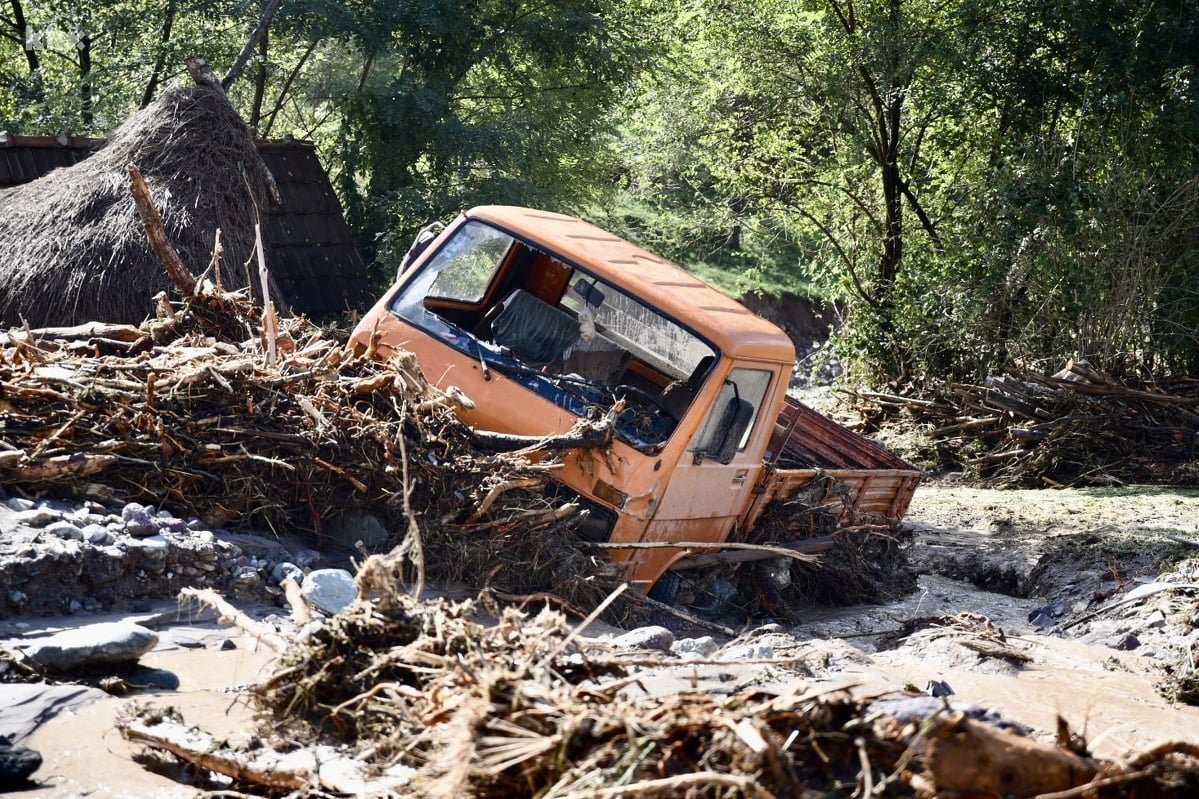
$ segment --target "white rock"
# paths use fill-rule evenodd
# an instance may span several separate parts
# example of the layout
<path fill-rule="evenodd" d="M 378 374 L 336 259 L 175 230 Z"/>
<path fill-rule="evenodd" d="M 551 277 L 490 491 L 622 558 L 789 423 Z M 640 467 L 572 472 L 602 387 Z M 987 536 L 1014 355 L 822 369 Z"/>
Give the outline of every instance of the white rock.
<path fill-rule="evenodd" d="M 146 628 L 130 622 L 113 622 L 92 625 L 59 633 L 42 639 L 34 639 L 21 645 L 30 658 L 49 669 L 64 671 L 91 665 L 135 662 L 139 657 L 154 648 L 158 641 L 157 634 Z"/>
<path fill-rule="evenodd" d="M 629 631 L 613 639 L 613 645 L 627 649 L 648 649 L 666 652 L 670 650 L 675 641 L 673 633 L 667 628 L 660 626 L 646 626 Z"/>
<path fill-rule="evenodd" d="M 688 656 L 700 658 L 708 658 L 715 654 L 720 647 L 710 635 L 697 638 L 685 638 L 676 640 L 670 647 L 671 652 L 680 656 Z"/>
<path fill-rule="evenodd" d="M 302 593 L 308 603 L 315 608 L 330 615 L 337 614 L 357 598 L 357 590 L 352 575 L 345 569 L 320 569 L 307 573 L 302 586 Z"/>

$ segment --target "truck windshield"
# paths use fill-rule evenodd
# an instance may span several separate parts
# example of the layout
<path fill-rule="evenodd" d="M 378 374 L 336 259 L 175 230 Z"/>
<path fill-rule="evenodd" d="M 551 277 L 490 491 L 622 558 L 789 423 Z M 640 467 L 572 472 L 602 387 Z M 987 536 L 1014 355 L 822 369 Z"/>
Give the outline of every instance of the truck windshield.
<path fill-rule="evenodd" d="M 617 435 L 633 446 L 651 452 L 661 448 L 685 414 L 716 359 L 717 351 L 689 330 L 615 286 L 547 251 L 524 242 L 475 219 L 462 224 L 394 299 L 390 309 L 400 317 L 578 416 L 605 412 L 619 402 L 624 409 L 618 416 Z"/>

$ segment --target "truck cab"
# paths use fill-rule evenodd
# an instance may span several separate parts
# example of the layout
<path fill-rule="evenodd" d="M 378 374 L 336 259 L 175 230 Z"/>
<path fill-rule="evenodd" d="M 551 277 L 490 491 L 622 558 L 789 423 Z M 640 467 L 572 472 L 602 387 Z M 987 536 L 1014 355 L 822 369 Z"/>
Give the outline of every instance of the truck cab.
<path fill-rule="evenodd" d="M 805 483 L 818 473 L 814 469 L 781 476 L 766 450 L 796 451 L 796 422 L 816 417 L 785 397 L 795 358 L 794 345 L 781 330 L 680 268 L 612 234 L 573 217 L 525 208 L 490 206 L 465 211 L 432 240 L 418 241 L 396 282 L 356 327 L 349 346 L 385 359 L 401 349 L 414 354 L 430 382 L 443 389 L 457 385 L 475 404 L 459 415 L 477 429 L 527 436 L 553 436 L 568 433 L 581 420 L 612 415 L 614 440 L 605 450 L 570 449 L 552 475 L 574 492 L 588 511 L 577 531 L 586 538 L 611 544 L 662 542 L 719 543 L 753 522 L 776 491 Z M 625 564 L 625 577 L 645 591 L 689 551 L 685 548 L 610 549 L 612 558 Z M 863 441 L 870 468 L 908 466 L 848 431 L 840 431 Z M 779 426 L 786 412 L 790 428 Z"/>

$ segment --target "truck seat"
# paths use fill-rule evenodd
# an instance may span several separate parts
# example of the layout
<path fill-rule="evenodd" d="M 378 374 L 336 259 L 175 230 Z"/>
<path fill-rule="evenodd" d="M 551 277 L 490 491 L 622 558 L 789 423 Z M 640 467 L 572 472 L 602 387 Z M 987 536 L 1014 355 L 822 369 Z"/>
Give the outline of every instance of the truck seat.
<path fill-rule="evenodd" d="M 521 360 L 533 365 L 542 366 L 561 357 L 578 340 L 580 331 L 577 319 L 558 308 L 548 304 L 522 289 L 517 289 L 509 295 L 502 310 L 491 324 L 496 343 L 509 349 Z"/>
<path fill-rule="evenodd" d="M 708 355 L 701 358 L 687 379 L 673 382 L 664 388 L 659 398 L 660 402 L 670 413 L 676 421 L 680 420 L 690 405 L 711 368 L 715 359 L 712 355 Z"/>

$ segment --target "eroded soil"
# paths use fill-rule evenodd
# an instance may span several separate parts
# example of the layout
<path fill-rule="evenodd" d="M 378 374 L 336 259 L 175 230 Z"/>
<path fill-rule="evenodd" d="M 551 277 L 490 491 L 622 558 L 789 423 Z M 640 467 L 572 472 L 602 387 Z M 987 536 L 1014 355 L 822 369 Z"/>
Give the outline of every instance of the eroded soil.
<path fill-rule="evenodd" d="M 1159 686 L 1192 663 L 1199 636 L 1196 591 L 1185 587 L 1199 582 L 1199 548 L 1174 539 L 1199 540 L 1199 491 L 1151 488 L 1113 490 L 993 491 L 941 480 L 919 488 L 908 519 L 916 534 L 910 557 L 920 573 L 917 591 L 888 605 L 798 609 L 796 622 L 747 630 L 702 664 L 670 656 L 641 672 L 639 683 L 652 692 L 697 689 L 725 693 L 755 685 L 783 685 L 800 681 L 819 687 L 853 685 L 863 692 L 922 690 L 933 680 L 951 689 L 950 702 L 989 707 L 1027 726 L 1035 737 L 1052 738 L 1059 713 L 1102 756 L 1117 757 L 1165 739 L 1191 740 L 1199 726 L 1199 707 L 1170 700 Z M 133 750 L 112 732 L 112 721 L 129 700 L 105 697 L 46 721 L 25 742 L 47 755 L 39 784 L 28 796 L 189 796 L 196 792 L 178 782 L 180 773 L 155 774 L 132 763 Z M 179 675 L 179 690 L 137 698 L 178 707 L 186 718 L 222 735 L 245 730 L 249 715 L 236 689 L 270 673 L 267 656 L 247 640 L 213 622 L 198 630 L 190 619 L 172 620 L 160 617 L 162 644 L 146 660 Z M 89 623 L 89 613 L 68 619 L 39 619 L 37 626 Z M 600 645 L 620 632 L 597 625 L 591 632 Z M 225 636 L 236 641 L 228 650 L 219 647 Z M 256 617 L 282 612 L 266 606 Z"/>

